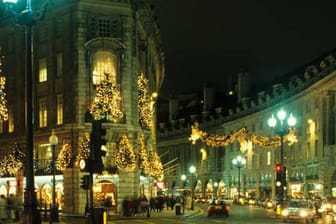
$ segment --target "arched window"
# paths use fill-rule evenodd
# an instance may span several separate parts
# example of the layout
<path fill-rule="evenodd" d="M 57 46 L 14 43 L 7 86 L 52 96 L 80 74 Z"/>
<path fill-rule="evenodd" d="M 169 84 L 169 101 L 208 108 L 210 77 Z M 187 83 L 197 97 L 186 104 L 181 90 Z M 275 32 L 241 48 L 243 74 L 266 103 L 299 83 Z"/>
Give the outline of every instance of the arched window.
<path fill-rule="evenodd" d="M 92 68 L 93 68 L 92 73 L 92 80 L 94 85 L 97 85 L 101 83 L 101 81 L 106 79 L 106 76 L 109 76 L 112 82 L 112 83 L 116 84 L 117 82 L 117 60 L 115 55 L 110 52 L 106 51 L 98 51 L 93 55 L 93 59 Z"/>

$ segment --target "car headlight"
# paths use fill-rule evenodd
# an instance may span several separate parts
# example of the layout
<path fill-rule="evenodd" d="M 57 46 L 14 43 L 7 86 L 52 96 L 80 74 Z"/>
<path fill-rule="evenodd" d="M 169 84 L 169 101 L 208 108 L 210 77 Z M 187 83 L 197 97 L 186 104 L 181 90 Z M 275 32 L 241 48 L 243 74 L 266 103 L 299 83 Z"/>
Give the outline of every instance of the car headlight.
<path fill-rule="evenodd" d="M 288 216 L 288 210 L 286 209 L 284 209 L 281 214 L 283 215 L 281 216 Z"/>
<path fill-rule="evenodd" d="M 303 210 L 304 211 L 300 211 L 299 215 L 301 216 L 299 217 L 306 217 L 308 215 L 307 211 Z"/>

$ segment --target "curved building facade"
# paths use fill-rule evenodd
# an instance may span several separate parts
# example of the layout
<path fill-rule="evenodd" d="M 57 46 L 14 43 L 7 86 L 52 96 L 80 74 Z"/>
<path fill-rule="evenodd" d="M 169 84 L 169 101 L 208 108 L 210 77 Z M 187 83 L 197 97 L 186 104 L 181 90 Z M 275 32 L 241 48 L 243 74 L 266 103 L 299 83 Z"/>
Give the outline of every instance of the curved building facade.
<path fill-rule="evenodd" d="M 199 116 L 193 115 L 186 119 L 178 118 L 167 123 L 162 123 L 158 129 L 158 149 L 161 154 L 166 153 L 164 163 L 178 157 L 178 165 L 174 170 L 165 169 L 165 176 L 168 186 L 176 188 L 191 188 L 180 180 L 181 174 L 187 174 L 187 178 L 191 178 L 188 168 L 192 165 L 197 166 L 195 188 L 195 197 L 206 197 L 220 196 L 234 198 L 239 191 L 247 197 L 266 198 L 276 198 L 276 164 L 281 161 L 281 148 L 279 144 L 272 146 L 266 144 L 263 140 L 278 136 L 279 130 L 270 128 L 267 120 L 281 108 L 294 115 L 297 121 L 293 130 L 298 141 L 291 145 L 283 144 L 283 164 L 286 168 L 286 196 L 310 198 L 323 197 L 335 197 L 336 184 L 335 145 L 335 98 L 336 70 L 335 51 L 325 55 L 313 62 L 308 66 L 298 70 L 289 75 L 283 83 L 276 83 L 253 96 L 244 96 L 234 107 L 228 108 L 221 107 L 202 112 Z M 195 122 L 199 122 L 199 129 L 208 135 L 203 140 L 198 140 L 194 145 L 189 139 L 191 132 L 191 127 Z M 231 161 L 238 155 L 243 156 L 246 160 L 246 164 L 239 170 Z M 218 145 L 210 144 L 204 140 L 211 137 L 216 137 Z M 254 140 L 249 142 L 239 141 L 240 137 L 245 139 L 248 136 L 258 136 Z M 243 135 L 237 131 L 243 128 L 248 131 Z M 226 141 L 228 144 L 218 144 Z M 237 178 L 240 171 L 240 180 Z M 179 181 L 173 184 L 174 179 Z M 232 141 L 227 141 L 231 137 Z"/>

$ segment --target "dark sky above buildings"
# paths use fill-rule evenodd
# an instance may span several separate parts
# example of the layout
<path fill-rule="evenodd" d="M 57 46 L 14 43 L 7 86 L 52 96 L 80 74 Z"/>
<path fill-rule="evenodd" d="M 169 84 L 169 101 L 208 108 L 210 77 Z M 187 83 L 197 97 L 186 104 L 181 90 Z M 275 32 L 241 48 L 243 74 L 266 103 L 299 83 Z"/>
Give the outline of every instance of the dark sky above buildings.
<path fill-rule="evenodd" d="M 148 0 L 155 8 L 166 60 L 166 77 L 160 94 L 168 96 L 173 93 L 189 92 L 197 89 L 201 89 L 205 81 L 212 83 L 218 88 L 225 88 L 227 77 L 231 74 L 237 74 L 241 69 L 248 70 L 254 83 L 261 84 L 275 81 L 296 68 L 301 67 L 336 47 L 336 0 L 283 0 L 279 1 L 259 0 L 236 0 L 232 1 L 222 0 Z"/>

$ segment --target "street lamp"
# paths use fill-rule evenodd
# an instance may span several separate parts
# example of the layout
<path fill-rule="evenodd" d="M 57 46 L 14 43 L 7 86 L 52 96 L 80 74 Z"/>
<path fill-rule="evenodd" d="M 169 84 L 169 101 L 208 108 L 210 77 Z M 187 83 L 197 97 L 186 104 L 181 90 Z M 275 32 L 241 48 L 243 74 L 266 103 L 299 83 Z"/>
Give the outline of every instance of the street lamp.
<path fill-rule="evenodd" d="M 53 130 L 52 133 L 52 134 L 49 138 L 49 142 L 51 146 L 52 150 L 52 168 L 53 180 L 52 199 L 52 204 L 50 210 L 50 223 L 55 222 L 59 222 L 58 205 L 56 202 L 56 183 L 55 178 L 56 172 L 56 168 L 55 164 L 56 160 L 56 146 L 58 143 L 58 138 L 55 134 Z"/>
<path fill-rule="evenodd" d="M 232 160 L 233 165 L 237 168 L 238 168 L 238 201 L 239 203 L 240 193 L 240 171 L 242 167 L 246 164 L 246 159 L 243 157 L 239 155 L 237 157 Z"/>
<path fill-rule="evenodd" d="M 282 206 L 284 198 L 285 183 L 286 177 L 285 168 L 283 162 L 284 164 L 284 150 L 283 145 L 284 135 L 288 134 L 290 128 L 294 127 L 296 123 L 296 120 L 292 113 L 287 117 L 287 113 L 284 109 L 280 109 L 277 113 L 277 115 L 275 118 L 274 113 L 268 120 L 268 124 L 271 128 L 275 128 L 279 122 L 279 129 L 278 133 L 280 137 L 280 167 L 282 167 L 280 171 L 281 180 L 279 184 L 279 201 L 281 206 Z"/>
<path fill-rule="evenodd" d="M 190 165 L 189 171 L 191 174 L 191 208 L 193 211 L 194 207 L 194 201 L 193 203 L 194 199 L 194 182 L 193 178 L 194 174 L 196 171 L 196 167 L 192 165 L 191 167 Z"/>
<path fill-rule="evenodd" d="M 25 167 L 26 183 L 24 195 L 24 209 L 23 214 L 22 223 L 29 224 L 41 224 L 41 217 L 40 213 L 37 208 L 37 202 L 35 189 L 34 176 L 34 165 L 33 150 L 34 146 L 33 137 L 33 113 L 32 74 L 33 73 L 32 66 L 32 53 L 33 55 L 32 46 L 32 28 L 35 23 L 38 19 L 42 18 L 43 14 L 38 13 L 34 14 L 32 8 L 31 0 L 26 0 L 26 9 L 18 13 L 12 10 L 13 15 L 17 17 L 17 22 L 25 27 L 25 43 L 26 53 L 25 57 L 26 61 L 25 74 L 26 85 L 25 92 L 26 90 L 25 102 L 25 113 L 26 135 L 26 156 Z M 14 6 L 19 0 L 3 0 L 2 2 L 11 10 L 15 8 Z"/>

